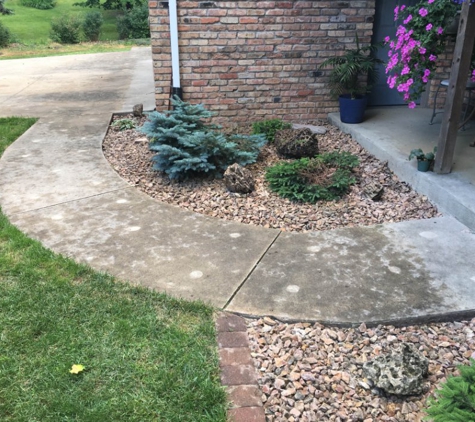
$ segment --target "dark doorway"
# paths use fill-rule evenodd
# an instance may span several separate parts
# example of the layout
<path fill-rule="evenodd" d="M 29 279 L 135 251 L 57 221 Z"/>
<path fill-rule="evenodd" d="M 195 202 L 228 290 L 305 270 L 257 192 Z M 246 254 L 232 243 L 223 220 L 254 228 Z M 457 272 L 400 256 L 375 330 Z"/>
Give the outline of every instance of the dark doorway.
<path fill-rule="evenodd" d="M 399 23 L 394 21 L 394 9 L 398 6 L 404 5 L 409 6 L 416 4 L 419 0 L 376 0 L 376 9 L 374 22 L 372 44 L 381 43 L 387 35 L 393 40 Z M 387 77 L 385 73 L 385 65 L 378 65 L 378 81 L 373 87 L 369 99 L 369 105 L 375 106 L 402 105 L 405 103 L 402 97 L 396 89 L 390 89 L 386 83 Z M 376 56 L 386 63 L 388 60 L 388 55 L 389 45 L 379 49 Z"/>

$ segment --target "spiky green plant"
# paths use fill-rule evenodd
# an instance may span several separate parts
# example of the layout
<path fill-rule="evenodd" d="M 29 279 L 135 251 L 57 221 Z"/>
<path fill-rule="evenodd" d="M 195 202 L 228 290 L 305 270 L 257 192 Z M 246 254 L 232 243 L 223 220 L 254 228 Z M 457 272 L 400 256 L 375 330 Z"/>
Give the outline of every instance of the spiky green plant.
<path fill-rule="evenodd" d="M 377 74 L 375 70 L 376 64 L 384 63 L 380 59 L 376 58 L 374 54 L 378 48 L 378 45 L 369 45 L 361 47 L 358 36 L 356 36 L 356 49 L 347 50 L 344 55 L 326 59 L 319 67 L 320 69 L 332 66 L 333 68 L 330 74 L 328 84 L 332 97 L 337 98 L 341 95 L 345 94 L 349 94 L 353 99 L 368 92 L 377 79 Z M 362 79 L 367 75 L 367 80 Z"/>

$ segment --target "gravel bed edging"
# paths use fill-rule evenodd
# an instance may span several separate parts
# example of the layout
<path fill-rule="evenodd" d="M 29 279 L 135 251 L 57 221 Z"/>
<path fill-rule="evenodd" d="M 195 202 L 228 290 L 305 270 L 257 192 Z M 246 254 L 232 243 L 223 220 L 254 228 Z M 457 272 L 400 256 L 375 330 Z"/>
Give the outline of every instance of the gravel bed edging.
<path fill-rule="evenodd" d="M 245 319 L 230 313 L 219 312 L 216 323 L 221 375 L 221 382 L 226 388 L 230 406 L 228 410 L 228 420 L 231 422 L 265 422 L 265 416 L 261 396 L 262 394 L 257 382 L 257 373 L 251 355 L 247 331 L 247 324 Z"/>

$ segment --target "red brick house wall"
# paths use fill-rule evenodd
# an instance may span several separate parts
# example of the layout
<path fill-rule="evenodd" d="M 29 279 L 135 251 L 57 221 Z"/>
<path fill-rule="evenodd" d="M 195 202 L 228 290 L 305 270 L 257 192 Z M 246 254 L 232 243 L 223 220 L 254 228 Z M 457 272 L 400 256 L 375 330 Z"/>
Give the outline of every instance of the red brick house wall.
<path fill-rule="evenodd" d="M 371 39 L 376 0 L 328 1 L 311 0 L 255 1 L 216 1 L 210 0 L 194 1 L 178 0 L 178 10 L 181 80 L 185 100 L 194 103 L 203 103 L 211 110 L 218 113 L 217 122 L 222 124 L 243 122 L 276 117 L 289 121 L 300 121 L 326 117 L 328 112 L 337 110 L 337 103 L 330 99 L 325 84 L 328 71 L 320 72 L 317 66 L 327 57 L 343 53 L 345 49 L 355 47 L 355 34 L 359 36 L 361 43 L 366 45 Z M 149 0 L 150 18 L 156 89 L 156 100 L 157 110 L 167 110 L 171 81 L 171 65 L 168 10 L 160 0 Z"/>

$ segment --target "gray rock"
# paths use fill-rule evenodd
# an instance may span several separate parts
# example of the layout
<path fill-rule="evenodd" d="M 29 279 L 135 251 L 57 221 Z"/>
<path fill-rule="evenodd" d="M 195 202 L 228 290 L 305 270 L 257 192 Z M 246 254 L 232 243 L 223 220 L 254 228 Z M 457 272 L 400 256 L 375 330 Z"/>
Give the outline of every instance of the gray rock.
<path fill-rule="evenodd" d="M 143 104 L 137 104 L 133 106 L 133 113 L 134 117 L 142 117 L 143 113 Z"/>
<path fill-rule="evenodd" d="M 363 189 L 363 193 L 369 198 L 374 201 L 376 201 L 380 200 L 384 191 L 384 186 L 377 182 L 372 182 L 367 184 L 361 189 Z"/>
<path fill-rule="evenodd" d="M 277 130 L 274 143 L 277 153 L 281 156 L 287 158 L 292 158 L 315 157 L 319 152 L 317 135 L 307 128 L 299 129 L 298 130 L 290 129 Z"/>
<path fill-rule="evenodd" d="M 309 125 L 297 124 L 293 124 L 292 127 L 294 129 L 302 129 L 307 128 L 311 130 L 314 134 L 324 134 L 328 131 L 327 130 L 325 127 L 321 126 Z"/>
<path fill-rule="evenodd" d="M 391 394 L 400 395 L 417 395 L 423 393 L 423 378 L 427 375 L 429 362 L 425 357 L 420 354 L 412 344 L 408 343 L 402 343 L 401 346 L 394 350 L 390 354 L 379 356 L 372 361 L 366 362 L 363 366 L 363 372 L 367 378 L 373 381 L 378 387 Z"/>
<path fill-rule="evenodd" d="M 254 180 L 251 172 L 243 167 L 236 163 L 227 168 L 224 174 L 224 182 L 227 189 L 231 192 L 241 193 L 246 194 L 252 192 L 254 189 Z"/>

